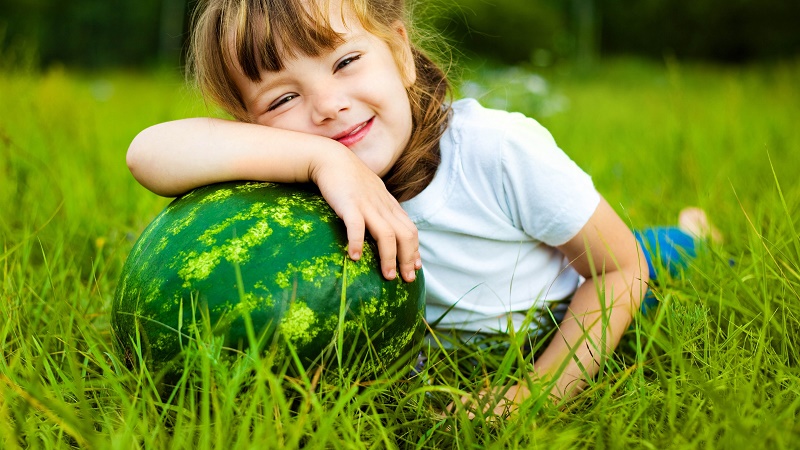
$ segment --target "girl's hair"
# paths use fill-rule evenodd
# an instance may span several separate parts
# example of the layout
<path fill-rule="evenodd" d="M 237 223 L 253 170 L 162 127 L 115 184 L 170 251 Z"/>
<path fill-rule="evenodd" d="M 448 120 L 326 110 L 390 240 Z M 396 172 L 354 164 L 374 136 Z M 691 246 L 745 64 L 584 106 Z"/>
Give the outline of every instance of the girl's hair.
<path fill-rule="evenodd" d="M 341 43 L 343 38 L 332 29 L 329 19 L 329 8 L 331 0 L 200 0 L 195 16 L 189 58 L 190 70 L 204 95 L 219 105 L 238 120 L 248 122 L 252 120 L 230 73 L 231 68 L 238 67 L 246 77 L 255 82 L 260 81 L 262 70 L 277 71 L 282 69 L 284 58 L 300 55 L 317 56 Z M 445 74 L 423 51 L 412 44 L 411 48 L 416 70 L 416 81 L 407 88 L 412 112 L 412 134 L 407 146 L 384 180 L 388 190 L 400 201 L 412 199 L 431 182 L 439 163 L 439 141 L 448 122 L 450 109 L 446 102 L 450 87 Z M 403 53 L 396 29 L 397 22 L 407 24 L 404 0 L 342 0 L 342 15 L 348 6 L 366 30 L 384 40 L 389 46 L 399 67 Z"/>

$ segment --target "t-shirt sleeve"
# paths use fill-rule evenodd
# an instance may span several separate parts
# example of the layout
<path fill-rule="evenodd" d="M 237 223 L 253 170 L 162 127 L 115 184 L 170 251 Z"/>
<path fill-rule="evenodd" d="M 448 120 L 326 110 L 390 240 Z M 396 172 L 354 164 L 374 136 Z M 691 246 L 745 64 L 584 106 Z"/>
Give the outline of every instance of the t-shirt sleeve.
<path fill-rule="evenodd" d="M 600 199 L 590 177 L 557 146 L 551 134 L 537 122 L 520 114 L 511 114 L 504 137 L 502 149 L 502 180 L 507 212 L 514 225 L 524 230 L 526 234 L 550 246 L 562 245 L 575 236 L 582 229 L 596 209 Z"/>

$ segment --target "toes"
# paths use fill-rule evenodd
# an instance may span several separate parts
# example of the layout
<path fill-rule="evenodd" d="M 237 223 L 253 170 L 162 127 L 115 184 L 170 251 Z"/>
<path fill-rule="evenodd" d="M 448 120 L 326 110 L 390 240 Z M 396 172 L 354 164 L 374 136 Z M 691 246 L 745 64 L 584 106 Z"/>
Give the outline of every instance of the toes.
<path fill-rule="evenodd" d="M 721 233 L 710 221 L 705 211 L 697 207 L 686 207 L 679 212 L 678 223 L 678 227 L 683 231 L 696 238 L 705 239 L 709 239 L 713 242 L 718 243 L 722 243 L 723 238 Z"/>

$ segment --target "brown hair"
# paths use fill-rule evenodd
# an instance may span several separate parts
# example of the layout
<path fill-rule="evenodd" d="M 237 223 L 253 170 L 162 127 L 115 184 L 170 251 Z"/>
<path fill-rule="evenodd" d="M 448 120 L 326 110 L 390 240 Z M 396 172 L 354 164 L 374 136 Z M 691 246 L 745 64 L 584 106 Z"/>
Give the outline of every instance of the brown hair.
<path fill-rule="evenodd" d="M 248 122 L 252 120 L 229 71 L 230 67 L 239 67 L 244 75 L 254 82 L 260 81 L 261 70 L 276 71 L 283 69 L 283 58 L 302 55 L 317 56 L 325 51 L 334 49 L 343 39 L 332 28 L 329 22 L 329 3 L 317 0 L 200 0 L 195 15 L 189 58 L 189 70 L 205 96 L 219 105 L 238 120 Z M 439 163 L 439 141 L 447 124 L 450 110 L 446 102 L 450 89 L 445 73 L 422 50 L 412 44 L 411 48 L 416 71 L 416 81 L 407 88 L 412 112 L 412 132 L 408 145 L 384 179 L 388 190 L 400 201 L 411 199 L 424 189 L 432 180 Z M 401 53 L 394 29 L 396 23 L 407 23 L 404 0 L 342 0 L 343 4 L 349 6 L 366 30 L 387 42 L 399 66 Z M 314 3 L 318 8 L 310 8 L 308 3 Z"/>

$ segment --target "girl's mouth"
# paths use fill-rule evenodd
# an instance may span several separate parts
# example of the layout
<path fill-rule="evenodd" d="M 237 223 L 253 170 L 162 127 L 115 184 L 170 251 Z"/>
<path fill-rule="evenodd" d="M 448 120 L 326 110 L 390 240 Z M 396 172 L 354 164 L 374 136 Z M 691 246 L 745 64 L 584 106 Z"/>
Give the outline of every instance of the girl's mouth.
<path fill-rule="evenodd" d="M 369 132 L 374 120 L 374 116 L 368 120 L 349 129 L 333 137 L 333 139 L 348 147 L 350 147 L 364 138 Z"/>

